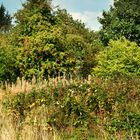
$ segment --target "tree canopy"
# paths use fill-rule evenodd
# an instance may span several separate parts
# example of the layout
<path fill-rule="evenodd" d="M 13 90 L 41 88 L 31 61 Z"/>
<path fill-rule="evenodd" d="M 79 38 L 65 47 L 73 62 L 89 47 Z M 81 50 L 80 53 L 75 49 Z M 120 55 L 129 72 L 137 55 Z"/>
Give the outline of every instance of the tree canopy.
<path fill-rule="evenodd" d="M 23 3 L 23 8 L 16 13 L 16 23 L 17 23 L 12 32 L 13 36 L 12 42 L 15 46 L 19 48 L 19 52 L 17 56 L 17 65 L 19 69 L 21 76 L 25 76 L 26 78 L 30 78 L 34 75 L 35 76 L 39 76 L 46 77 L 49 75 L 58 75 L 58 73 L 79 73 L 82 69 L 83 64 L 86 64 L 88 60 L 87 59 L 86 55 L 93 46 L 94 40 L 98 40 L 97 34 L 90 30 L 86 28 L 84 24 L 77 20 L 74 20 L 71 15 L 68 14 L 66 10 L 62 10 L 58 9 L 57 11 L 53 11 L 51 0 L 28 0 L 24 5 Z M 93 65 L 89 65 L 88 70 L 92 68 L 94 63 L 93 61 Z"/>
<path fill-rule="evenodd" d="M 131 41 L 134 41 L 140 45 L 140 10 L 139 5 L 140 7 L 140 1 L 138 0 L 115 0 L 114 2 L 114 6 L 109 9 L 111 10 L 107 11 L 104 11 L 102 15 L 104 16 L 101 18 L 99 18 L 99 22 L 102 24 L 102 28 L 100 32 L 101 40 L 106 46 L 110 39 L 116 39 L 122 36 L 124 36 Z"/>

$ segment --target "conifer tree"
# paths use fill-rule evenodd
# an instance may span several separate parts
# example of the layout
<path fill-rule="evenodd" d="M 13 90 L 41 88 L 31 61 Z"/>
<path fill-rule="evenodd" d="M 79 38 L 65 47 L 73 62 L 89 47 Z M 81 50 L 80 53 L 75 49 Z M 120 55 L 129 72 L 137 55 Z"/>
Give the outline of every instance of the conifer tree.
<path fill-rule="evenodd" d="M 1 4 L 0 9 L 0 30 L 4 32 L 10 31 L 9 30 L 11 26 L 11 23 L 12 19 L 9 13 L 7 12 L 6 11 L 6 10 L 3 4 Z"/>

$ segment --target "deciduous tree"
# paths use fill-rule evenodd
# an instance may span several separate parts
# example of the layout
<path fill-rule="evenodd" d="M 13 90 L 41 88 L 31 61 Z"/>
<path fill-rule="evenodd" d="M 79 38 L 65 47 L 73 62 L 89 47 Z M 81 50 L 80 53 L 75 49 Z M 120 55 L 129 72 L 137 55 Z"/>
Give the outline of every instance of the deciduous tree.
<path fill-rule="evenodd" d="M 103 13 L 103 17 L 101 18 L 99 18 L 99 22 L 102 24 L 102 28 L 100 32 L 102 42 L 103 42 L 106 46 L 110 39 L 116 39 L 120 37 L 120 36 L 124 36 L 131 41 L 137 42 L 139 46 L 140 44 L 140 7 L 140 1 L 138 0 L 115 0 L 114 2 L 114 6 L 109 9 L 111 10 L 107 11 L 104 11 Z"/>

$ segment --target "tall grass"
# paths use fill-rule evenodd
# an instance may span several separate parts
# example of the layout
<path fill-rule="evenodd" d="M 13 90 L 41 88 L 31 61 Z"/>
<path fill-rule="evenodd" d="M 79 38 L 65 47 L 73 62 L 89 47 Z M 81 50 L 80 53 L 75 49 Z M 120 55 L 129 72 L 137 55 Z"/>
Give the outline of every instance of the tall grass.
<path fill-rule="evenodd" d="M 68 78 L 64 77 L 48 78 L 48 80 L 39 80 L 34 78 L 30 81 L 26 81 L 25 79 L 17 79 L 16 83 L 1 83 L 0 90 L 0 140 L 61 140 L 65 139 L 72 140 L 113 140 L 111 139 L 122 140 L 128 139 L 135 140 L 139 140 L 140 131 L 138 129 L 140 121 L 140 83 L 139 85 L 140 79 L 139 78 L 131 79 L 127 80 L 121 79 L 115 81 L 103 80 L 90 76 L 86 79 L 78 77 L 74 78 L 70 77 Z"/>

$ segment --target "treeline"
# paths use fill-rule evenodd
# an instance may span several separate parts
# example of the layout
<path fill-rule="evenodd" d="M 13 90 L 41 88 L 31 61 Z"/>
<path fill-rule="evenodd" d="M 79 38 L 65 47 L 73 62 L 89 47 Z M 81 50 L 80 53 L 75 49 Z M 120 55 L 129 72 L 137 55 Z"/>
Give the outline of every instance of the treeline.
<path fill-rule="evenodd" d="M 52 7 L 51 1 L 40 1 L 42 0 L 34 1 L 28 0 L 24 5 L 23 3 L 23 8 L 15 13 L 16 23 L 8 32 L 1 32 L 1 43 L 0 47 L 2 55 L 1 54 L 1 58 L 0 79 L 3 80 L 14 80 L 18 77 L 24 77 L 28 79 L 32 78 L 33 76 L 38 77 L 46 78 L 49 76 L 55 76 L 62 75 L 65 73 L 86 76 L 91 73 L 91 69 L 95 66 L 95 54 L 98 53 L 101 47 L 98 33 L 97 33 L 86 28 L 84 24 L 77 20 L 74 20 L 70 14 L 65 10 L 58 9 L 56 12 Z"/>
<path fill-rule="evenodd" d="M 11 26 L 11 17 L 2 4 L 0 8 L 0 14 L 1 18 L 0 27 L 1 31 L 0 36 L 0 75 L 0 81 L 14 81 L 19 77 L 25 77 L 26 79 L 30 79 L 34 76 L 39 78 L 46 78 L 49 76 L 53 76 L 64 75 L 64 73 L 75 75 L 86 76 L 91 74 L 105 77 L 119 75 L 140 75 L 140 57 L 139 55 L 140 51 L 139 47 L 140 25 L 139 16 L 140 18 L 139 5 L 139 1 L 135 0 L 127 0 L 127 2 L 124 0 L 115 1 L 114 4 L 109 11 L 103 11 L 103 17 L 98 19 L 102 26 L 101 30 L 97 32 L 92 31 L 85 27 L 84 23 L 73 19 L 71 15 L 64 9 L 60 9 L 54 10 L 51 0 L 46 1 L 44 0 L 27 0 L 23 5 L 22 9 L 16 12 L 15 17 L 15 24 Z M 138 45 L 132 43 L 129 41 L 135 41 Z"/>

